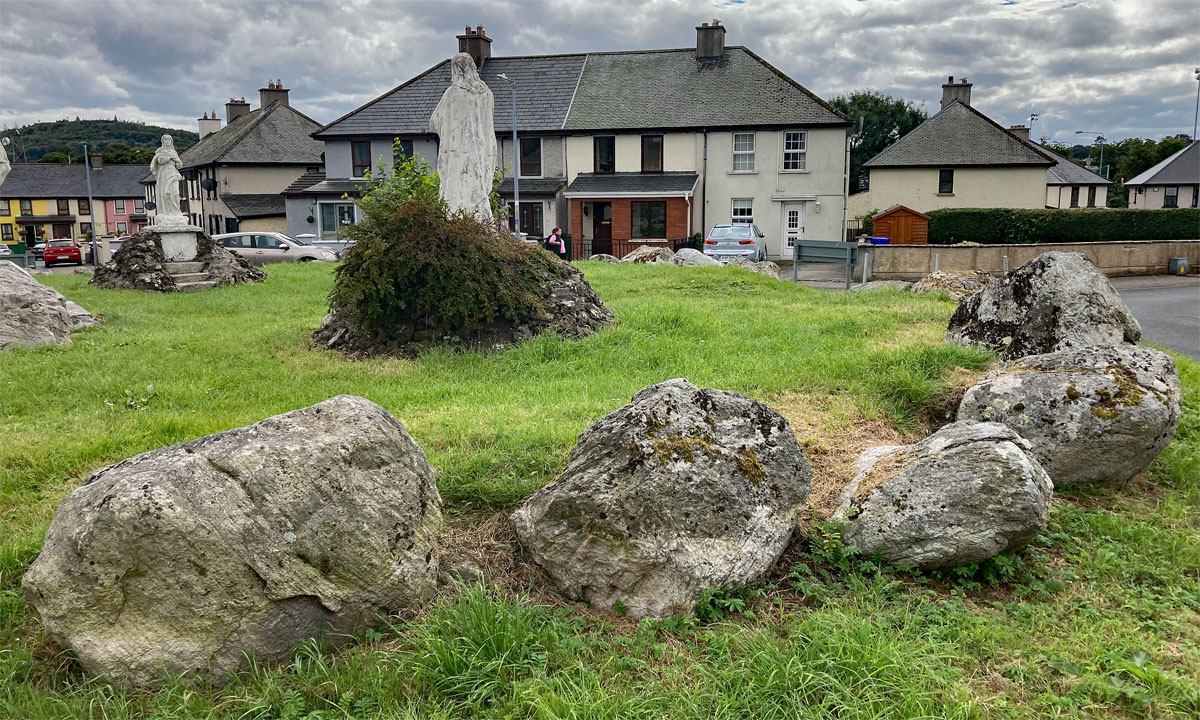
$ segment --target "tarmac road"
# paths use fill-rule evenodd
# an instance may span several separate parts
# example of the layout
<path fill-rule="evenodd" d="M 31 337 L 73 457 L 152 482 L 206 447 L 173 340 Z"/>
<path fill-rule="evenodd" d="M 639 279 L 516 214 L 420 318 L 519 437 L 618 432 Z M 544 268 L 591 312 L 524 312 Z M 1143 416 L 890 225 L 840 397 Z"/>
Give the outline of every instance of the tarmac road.
<path fill-rule="evenodd" d="M 1113 284 L 1127 304 L 1141 326 L 1143 341 L 1153 342 L 1200 359 L 1200 278 L 1193 276 L 1184 277 L 1155 276 L 1144 278 L 1118 278 L 1113 280 Z"/>

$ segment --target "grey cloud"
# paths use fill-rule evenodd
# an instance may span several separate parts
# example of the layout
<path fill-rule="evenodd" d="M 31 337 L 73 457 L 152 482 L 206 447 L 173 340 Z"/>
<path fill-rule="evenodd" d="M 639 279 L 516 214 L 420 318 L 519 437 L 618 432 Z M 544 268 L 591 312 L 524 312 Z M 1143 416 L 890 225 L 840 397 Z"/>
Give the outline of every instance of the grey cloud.
<path fill-rule="evenodd" d="M 294 105 L 320 122 L 329 122 L 451 55 L 464 25 L 485 25 L 498 55 L 683 47 L 695 42 L 694 25 L 718 17 L 728 27 L 728 42 L 747 46 L 824 98 L 866 87 L 905 97 L 935 111 L 946 75 L 967 76 L 974 82 L 974 105 L 1000 123 L 1026 122 L 1031 111 L 1043 114 L 1035 133 L 1074 141 L 1073 129 L 1094 124 L 1112 139 L 1132 135 L 1156 136 L 1190 130 L 1196 85 L 1190 71 L 1199 58 L 1194 33 L 1200 10 L 1194 0 L 1085 0 L 1065 9 L 1061 0 L 878 0 L 801 3 L 792 0 L 686 3 L 675 0 L 515 0 L 415 2 L 356 0 L 92 0 L 3 0 L 0 9 L 0 123 L 9 125 L 76 115 L 141 118 L 194 129 L 194 118 L 238 95 L 256 102 L 255 92 L 269 78 L 280 78 L 292 89 Z"/>

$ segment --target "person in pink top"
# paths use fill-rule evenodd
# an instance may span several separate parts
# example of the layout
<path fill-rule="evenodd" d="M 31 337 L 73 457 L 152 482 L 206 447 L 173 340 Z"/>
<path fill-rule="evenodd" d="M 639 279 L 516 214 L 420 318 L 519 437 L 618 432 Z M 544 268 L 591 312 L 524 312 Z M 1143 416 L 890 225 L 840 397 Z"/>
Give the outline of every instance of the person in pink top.
<path fill-rule="evenodd" d="M 561 259 L 566 260 L 567 251 L 565 242 L 562 238 L 561 227 L 554 227 L 551 234 L 547 239 L 547 250 L 558 253 Z"/>

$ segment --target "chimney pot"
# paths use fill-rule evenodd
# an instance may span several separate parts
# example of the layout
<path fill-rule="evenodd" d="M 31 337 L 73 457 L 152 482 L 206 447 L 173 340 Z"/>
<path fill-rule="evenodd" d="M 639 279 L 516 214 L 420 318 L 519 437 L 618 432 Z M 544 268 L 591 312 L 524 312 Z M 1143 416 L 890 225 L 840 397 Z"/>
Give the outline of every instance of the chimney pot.
<path fill-rule="evenodd" d="M 260 89 L 260 106 L 263 110 L 268 107 L 273 103 L 278 102 L 280 105 L 289 106 L 289 91 L 279 82 L 269 80 L 267 87 Z"/>
<path fill-rule="evenodd" d="M 941 101 L 941 109 L 944 109 L 956 100 L 964 105 L 970 105 L 971 101 L 971 85 L 964 76 L 960 82 L 956 83 L 953 80 L 953 76 L 950 76 L 948 83 L 942 85 L 943 94 Z"/>
<path fill-rule="evenodd" d="M 230 124 L 237 119 L 250 111 L 249 103 L 243 98 L 239 100 L 231 98 L 226 105 L 226 124 Z"/>

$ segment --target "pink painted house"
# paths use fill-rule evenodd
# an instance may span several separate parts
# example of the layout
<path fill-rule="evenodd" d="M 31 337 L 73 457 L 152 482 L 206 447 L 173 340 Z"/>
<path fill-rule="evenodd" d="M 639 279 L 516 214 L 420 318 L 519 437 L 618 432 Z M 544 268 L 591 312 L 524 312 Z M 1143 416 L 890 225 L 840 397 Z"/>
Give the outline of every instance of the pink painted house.
<path fill-rule="evenodd" d="M 128 198 L 106 199 L 104 205 L 105 225 L 111 233 L 121 236 L 135 233 L 145 227 L 149 222 L 144 205 L 144 197 L 130 197 Z"/>

